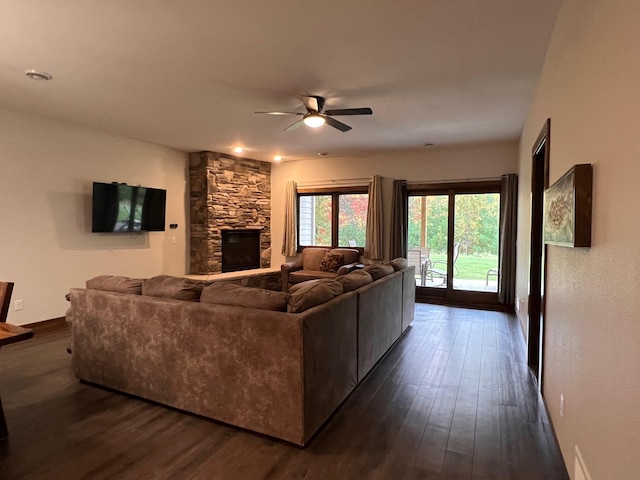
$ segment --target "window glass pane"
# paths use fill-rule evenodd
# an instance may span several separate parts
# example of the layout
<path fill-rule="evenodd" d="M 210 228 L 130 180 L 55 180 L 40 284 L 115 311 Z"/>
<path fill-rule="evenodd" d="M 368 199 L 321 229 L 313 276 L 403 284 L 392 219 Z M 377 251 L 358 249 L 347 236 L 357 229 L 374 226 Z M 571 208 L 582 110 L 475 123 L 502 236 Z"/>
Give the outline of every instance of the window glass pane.
<path fill-rule="evenodd" d="M 331 240 L 332 236 L 331 227 L 332 204 L 331 199 L 331 195 L 301 195 L 299 198 L 299 245 L 307 246 L 311 245 L 316 246 L 331 246 Z"/>
<path fill-rule="evenodd" d="M 366 224 L 368 205 L 368 194 L 339 194 L 338 237 L 338 245 L 344 247 L 354 246 L 361 247 L 365 247 Z"/>
<path fill-rule="evenodd" d="M 454 254 L 458 254 L 454 264 L 454 289 L 497 292 L 499 236 L 500 193 L 490 193 L 488 194 L 456 194 L 455 199 L 455 242 L 456 248 Z"/>
<path fill-rule="evenodd" d="M 416 266 L 416 278 L 418 285 L 439 288 L 445 288 L 446 284 L 448 229 L 448 195 L 425 195 L 423 196 L 410 196 L 408 204 L 408 259 L 410 264 Z"/>

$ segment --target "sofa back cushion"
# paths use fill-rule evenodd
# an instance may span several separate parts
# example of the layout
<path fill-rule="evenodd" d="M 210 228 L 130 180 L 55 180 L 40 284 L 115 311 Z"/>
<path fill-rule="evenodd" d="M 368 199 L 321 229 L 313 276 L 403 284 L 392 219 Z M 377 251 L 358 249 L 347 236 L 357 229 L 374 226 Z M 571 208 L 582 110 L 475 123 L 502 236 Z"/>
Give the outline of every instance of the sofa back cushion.
<path fill-rule="evenodd" d="M 123 276 L 101 275 L 86 281 L 86 288 L 89 289 L 105 290 L 114 292 L 140 295 L 142 292 L 142 285 L 145 279 L 131 278 Z"/>
<path fill-rule="evenodd" d="M 398 257 L 388 262 L 387 265 L 393 266 L 394 270 L 394 271 L 398 271 L 402 270 L 408 266 L 408 261 L 407 259 L 402 257 Z"/>
<path fill-rule="evenodd" d="M 314 281 L 300 287 L 289 297 L 288 308 L 288 312 L 294 313 L 298 313 L 330 300 L 336 296 L 343 293 L 343 287 L 341 283 L 335 280 L 323 279 L 322 280 Z"/>
<path fill-rule="evenodd" d="M 275 311 L 286 311 L 289 296 L 287 293 L 251 287 L 246 287 L 226 282 L 217 282 L 205 287 L 202 291 L 200 299 L 201 303 L 209 303 L 236 306 Z"/>
<path fill-rule="evenodd" d="M 302 252 L 302 261 L 303 269 L 308 270 L 314 270 L 319 271 L 320 269 L 321 263 L 325 255 L 329 250 L 328 248 L 317 248 L 304 248 Z"/>
<path fill-rule="evenodd" d="M 331 250 L 331 253 L 343 254 L 343 264 L 349 264 L 354 263 L 359 261 L 360 256 L 360 252 L 356 249 L 344 248 L 335 248 Z"/>
<path fill-rule="evenodd" d="M 340 282 L 343 286 L 343 291 L 346 292 L 355 290 L 365 285 L 373 282 L 372 276 L 367 272 L 363 270 L 356 270 L 346 275 L 337 276 L 336 281 Z"/>
<path fill-rule="evenodd" d="M 142 286 L 142 294 L 149 296 L 169 298 L 187 301 L 199 301 L 201 295 L 203 284 L 197 281 L 185 278 L 177 277 L 166 275 L 159 275 L 145 280 Z"/>
<path fill-rule="evenodd" d="M 363 270 L 369 273 L 372 277 L 374 281 L 391 274 L 395 271 L 393 267 L 389 265 L 377 264 L 372 264 L 366 266 Z"/>

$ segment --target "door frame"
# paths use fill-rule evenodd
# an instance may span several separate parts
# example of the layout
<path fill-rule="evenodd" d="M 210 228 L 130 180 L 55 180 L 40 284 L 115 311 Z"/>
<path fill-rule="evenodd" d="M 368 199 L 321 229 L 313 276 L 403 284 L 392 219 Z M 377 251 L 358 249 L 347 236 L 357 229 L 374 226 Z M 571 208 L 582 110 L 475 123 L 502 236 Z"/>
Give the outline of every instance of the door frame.
<path fill-rule="evenodd" d="M 529 286 L 527 330 L 527 362 L 537 380 L 539 390 L 542 391 L 544 366 L 545 298 L 546 274 L 546 246 L 543 240 L 543 221 L 544 191 L 549 187 L 550 134 L 551 119 L 547 118 L 543 127 L 532 148 L 531 169 L 531 232 Z"/>

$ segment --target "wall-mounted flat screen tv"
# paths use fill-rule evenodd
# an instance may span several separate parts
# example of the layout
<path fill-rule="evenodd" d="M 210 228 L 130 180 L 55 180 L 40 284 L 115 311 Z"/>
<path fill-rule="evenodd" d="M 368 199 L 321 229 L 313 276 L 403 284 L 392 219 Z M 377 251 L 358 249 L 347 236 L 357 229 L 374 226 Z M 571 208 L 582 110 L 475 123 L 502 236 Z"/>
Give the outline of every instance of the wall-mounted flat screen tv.
<path fill-rule="evenodd" d="M 166 190 L 116 183 L 105 183 L 93 182 L 92 220 L 92 232 L 124 232 L 165 231 Z"/>

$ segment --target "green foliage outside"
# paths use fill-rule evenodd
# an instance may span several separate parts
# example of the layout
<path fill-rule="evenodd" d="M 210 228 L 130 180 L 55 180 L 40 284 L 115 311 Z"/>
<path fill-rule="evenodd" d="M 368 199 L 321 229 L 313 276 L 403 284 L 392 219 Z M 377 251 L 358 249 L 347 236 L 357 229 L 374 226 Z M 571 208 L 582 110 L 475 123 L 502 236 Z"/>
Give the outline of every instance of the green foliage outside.
<path fill-rule="evenodd" d="M 350 240 L 356 240 L 356 246 L 364 247 L 365 243 L 367 210 L 368 206 L 368 194 L 343 194 L 339 196 L 338 236 L 339 246 L 348 246 Z M 331 245 L 331 241 L 332 199 L 331 195 L 315 195 L 315 240 L 314 245 L 325 246 Z"/>
<path fill-rule="evenodd" d="M 323 246 L 331 246 L 331 217 L 332 205 L 331 207 L 332 200 L 330 195 L 319 195 L 315 197 L 315 240 L 314 245 Z"/>
<path fill-rule="evenodd" d="M 345 194 L 339 196 L 339 229 L 338 234 L 340 246 L 348 246 L 350 240 L 356 240 L 356 246 L 365 247 L 366 225 L 368 205 L 368 194 Z"/>
<path fill-rule="evenodd" d="M 487 271 L 492 268 L 498 268 L 498 255 L 485 255 L 481 256 L 465 255 L 460 254 L 456 263 L 458 270 L 454 278 L 469 280 L 486 280 Z M 446 254 L 433 254 L 429 256 L 432 261 L 440 260 L 436 266 L 442 270 L 446 269 Z M 496 277 L 490 277 L 490 281 L 495 281 Z"/>
<path fill-rule="evenodd" d="M 455 198 L 456 202 L 455 227 L 455 241 L 460 244 L 461 255 L 497 255 L 499 238 L 499 194 L 458 194 Z M 431 250 L 431 255 L 445 253 L 447 248 L 448 203 L 448 195 L 426 196 L 427 239 L 426 244 Z M 420 248 L 422 209 L 422 197 L 412 195 L 409 199 L 409 213 L 408 248 Z"/>

